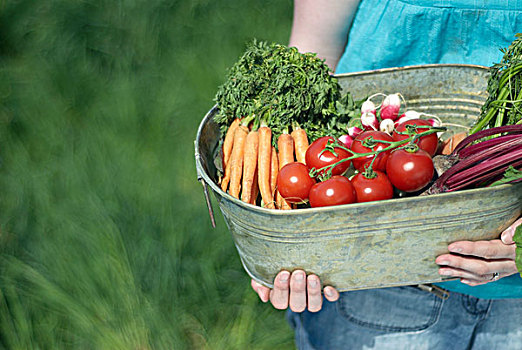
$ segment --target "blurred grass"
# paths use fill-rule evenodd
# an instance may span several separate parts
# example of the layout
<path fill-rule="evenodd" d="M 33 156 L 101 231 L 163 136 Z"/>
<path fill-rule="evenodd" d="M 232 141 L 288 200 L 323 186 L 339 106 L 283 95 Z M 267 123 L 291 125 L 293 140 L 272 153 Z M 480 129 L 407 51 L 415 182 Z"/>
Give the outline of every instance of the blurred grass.
<path fill-rule="evenodd" d="M 252 38 L 287 43 L 291 20 L 291 1 L 216 1 L 204 0 L 94 1 L 50 0 L 46 1 L 12 0 L 0 3 L 0 348 L 12 349 L 293 349 L 293 337 L 282 313 L 260 303 L 251 289 L 219 210 L 216 230 L 211 228 L 200 185 L 196 180 L 192 144 L 201 118 L 212 105 L 212 99 L 227 70 L 237 59 Z"/>

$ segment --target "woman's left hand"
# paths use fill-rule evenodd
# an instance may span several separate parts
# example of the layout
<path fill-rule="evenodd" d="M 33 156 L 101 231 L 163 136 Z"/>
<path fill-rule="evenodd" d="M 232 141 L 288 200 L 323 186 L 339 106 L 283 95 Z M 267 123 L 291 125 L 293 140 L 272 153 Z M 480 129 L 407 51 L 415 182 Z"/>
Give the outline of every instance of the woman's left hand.
<path fill-rule="evenodd" d="M 444 254 L 437 257 L 435 262 L 440 265 L 439 274 L 446 277 L 459 277 L 462 282 L 474 286 L 488 283 L 513 274 L 518 272 L 515 263 L 515 251 L 516 247 L 513 241 L 513 237 L 516 227 L 522 223 L 522 218 L 520 218 L 501 234 L 501 238 L 489 241 L 460 241 L 452 243 L 447 247 L 451 254 Z"/>

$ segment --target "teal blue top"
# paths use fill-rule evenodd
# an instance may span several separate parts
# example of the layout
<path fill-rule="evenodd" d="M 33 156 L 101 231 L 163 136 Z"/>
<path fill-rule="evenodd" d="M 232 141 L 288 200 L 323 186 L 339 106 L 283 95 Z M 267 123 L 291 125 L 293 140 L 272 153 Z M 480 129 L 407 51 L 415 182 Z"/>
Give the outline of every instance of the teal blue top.
<path fill-rule="evenodd" d="M 345 51 L 336 69 L 336 73 L 342 73 L 411 65 L 438 63 L 462 63 L 489 66 L 500 61 L 502 54 L 499 48 L 506 48 L 515 38 L 515 34 L 522 30 L 522 0 L 370 0 L 362 0 L 352 25 Z M 472 287 L 457 281 L 446 282 L 438 284 L 443 288 L 485 299 L 522 298 L 522 278 L 516 274 L 484 285 Z"/>

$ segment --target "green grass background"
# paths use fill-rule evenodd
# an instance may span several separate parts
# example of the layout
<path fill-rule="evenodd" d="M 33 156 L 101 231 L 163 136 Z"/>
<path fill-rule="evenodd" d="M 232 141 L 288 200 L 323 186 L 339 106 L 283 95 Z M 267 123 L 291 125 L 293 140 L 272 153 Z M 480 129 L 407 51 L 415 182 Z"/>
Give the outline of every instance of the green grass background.
<path fill-rule="evenodd" d="M 200 120 L 213 104 L 213 98 L 227 71 L 253 38 L 287 44 L 292 16 L 292 1 L 130 0 L 9 0 L 0 2 L 0 348 L 11 349 L 293 349 L 293 335 L 282 313 L 260 302 L 250 288 L 249 280 L 239 261 L 233 242 L 215 202 L 217 229 L 211 228 L 201 186 L 197 181 L 192 147 Z"/>

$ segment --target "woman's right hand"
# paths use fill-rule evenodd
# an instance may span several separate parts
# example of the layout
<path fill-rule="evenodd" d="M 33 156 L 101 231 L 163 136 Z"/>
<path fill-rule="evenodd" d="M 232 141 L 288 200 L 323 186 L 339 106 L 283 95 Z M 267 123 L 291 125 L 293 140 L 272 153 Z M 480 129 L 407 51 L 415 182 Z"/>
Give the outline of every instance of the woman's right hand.
<path fill-rule="evenodd" d="M 290 274 L 290 272 L 283 270 L 277 274 L 274 280 L 274 288 L 270 289 L 252 280 L 251 285 L 254 290 L 263 302 L 269 302 L 277 309 L 283 310 L 289 308 L 295 312 L 302 312 L 306 310 L 313 312 L 317 312 L 321 310 L 322 306 L 321 282 L 318 276 L 313 274 L 307 276 L 303 270 L 296 270 Z M 330 286 L 326 286 L 323 290 L 325 298 L 331 302 L 337 301 L 339 297 L 339 292 L 334 288 Z"/>

